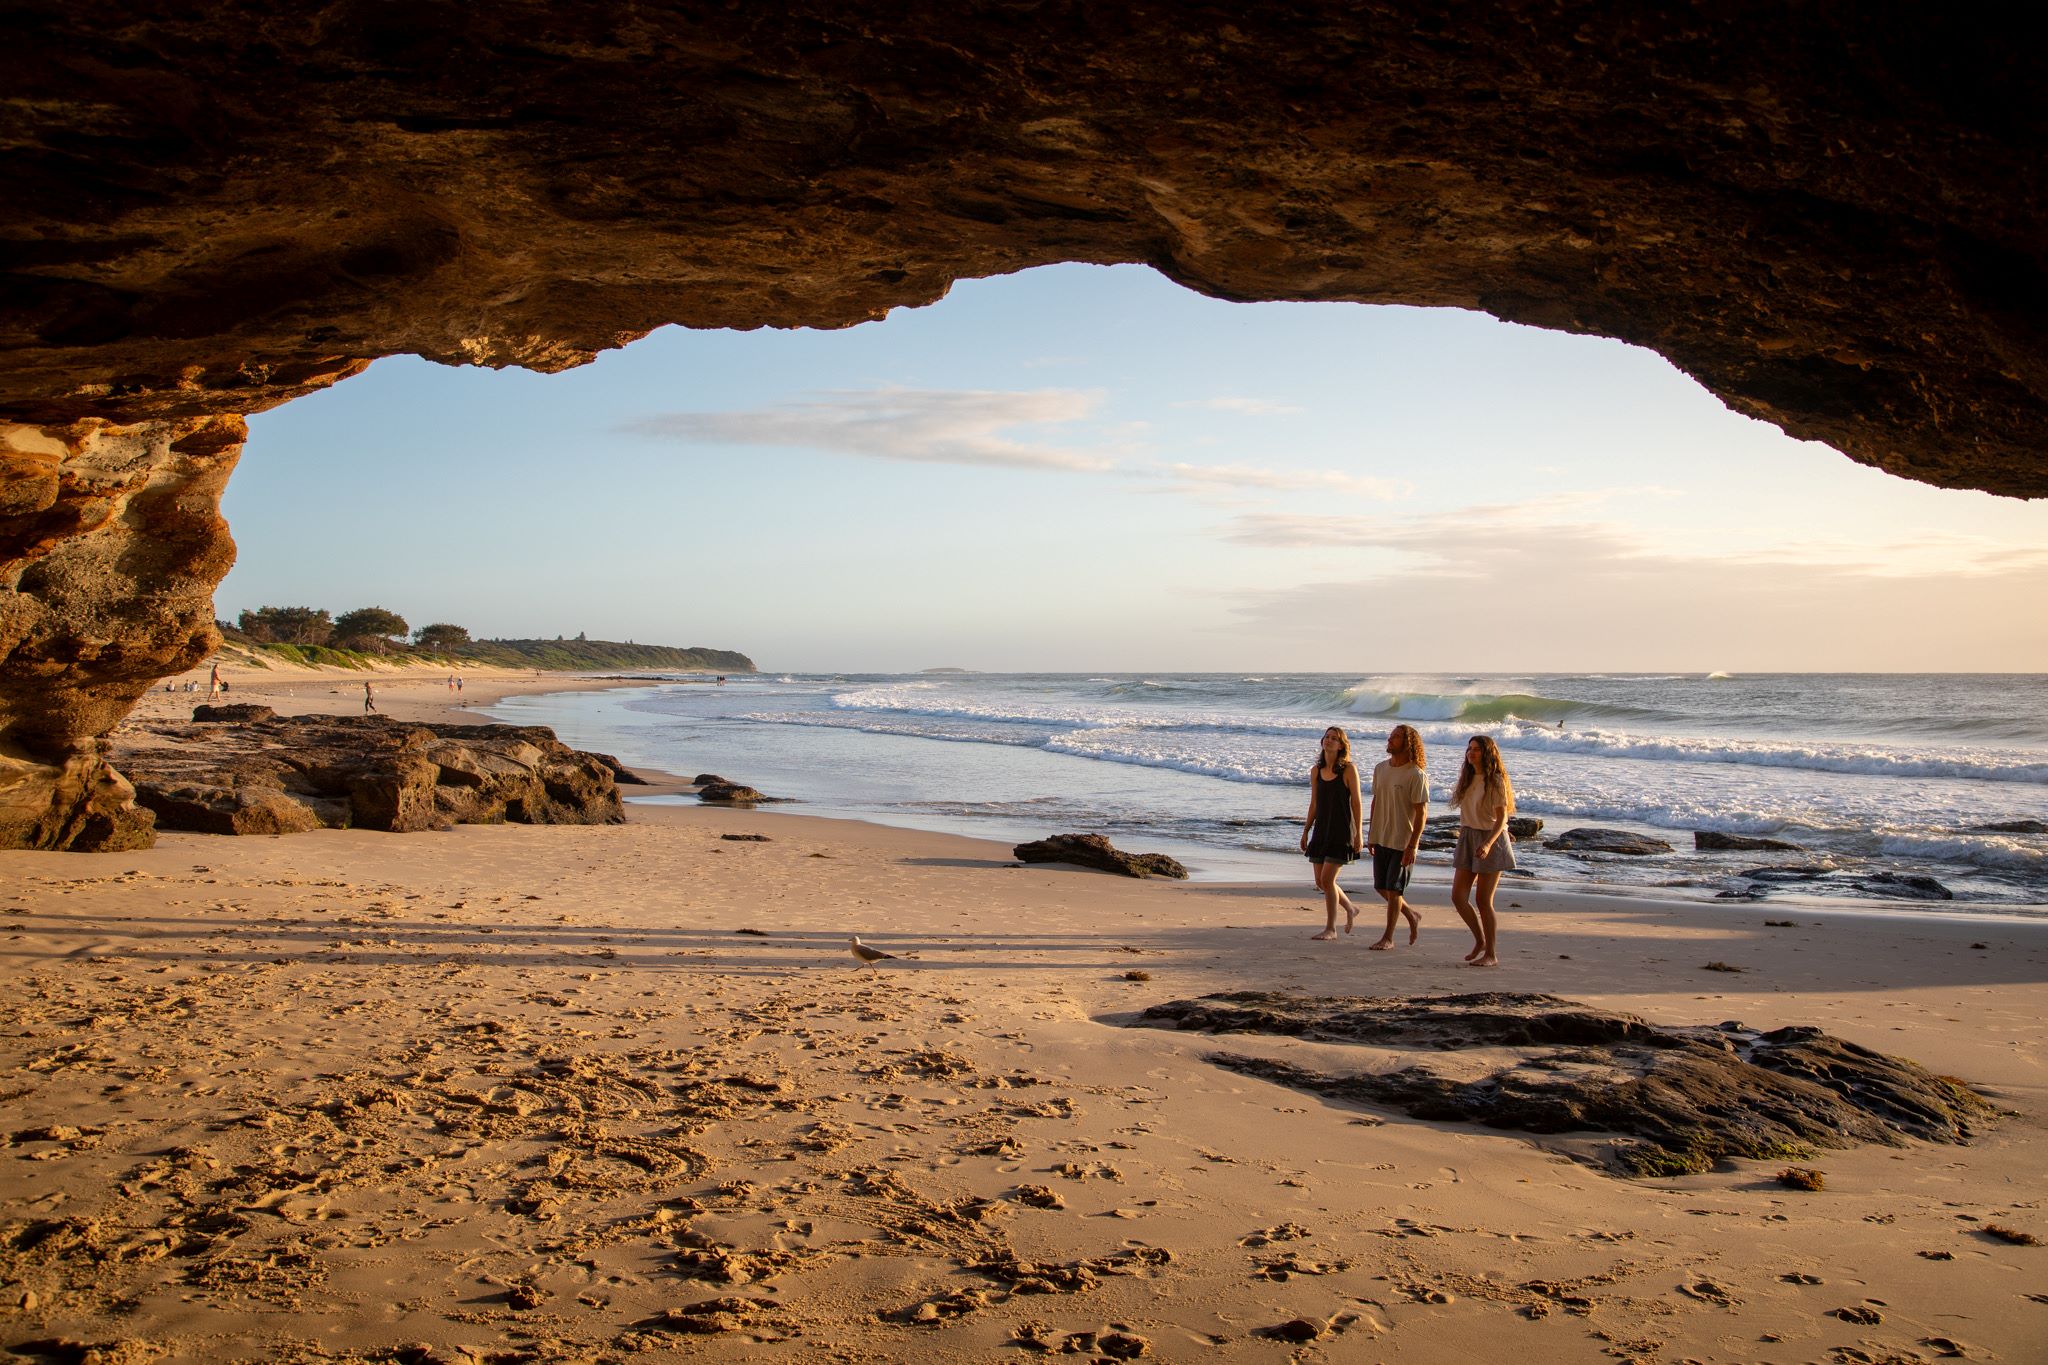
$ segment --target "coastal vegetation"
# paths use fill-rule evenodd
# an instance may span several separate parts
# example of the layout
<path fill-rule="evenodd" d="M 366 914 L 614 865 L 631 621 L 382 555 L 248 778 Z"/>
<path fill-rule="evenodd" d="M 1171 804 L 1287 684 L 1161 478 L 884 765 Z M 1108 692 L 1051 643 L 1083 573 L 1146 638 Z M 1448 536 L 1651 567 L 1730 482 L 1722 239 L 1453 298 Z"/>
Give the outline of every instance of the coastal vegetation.
<path fill-rule="evenodd" d="M 268 667 L 272 661 L 362 669 L 417 663 L 453 666 L 475 665 L 553 671 L 584 671 L 619 668 L 734 673 L 755 672 L 753 661 L 744 653 L 705 646 L 671 646 L 588 639 L 583 633 L 546 639 L 473 639 L 467 627 L 442 621 L 412 629 L 402 615 L 379 606 L 363 607 L 332 616 L 325 608 L 266 606 L 241 612 L 236 622 L 217 621 L 226 650 L 253 667 Z"/>

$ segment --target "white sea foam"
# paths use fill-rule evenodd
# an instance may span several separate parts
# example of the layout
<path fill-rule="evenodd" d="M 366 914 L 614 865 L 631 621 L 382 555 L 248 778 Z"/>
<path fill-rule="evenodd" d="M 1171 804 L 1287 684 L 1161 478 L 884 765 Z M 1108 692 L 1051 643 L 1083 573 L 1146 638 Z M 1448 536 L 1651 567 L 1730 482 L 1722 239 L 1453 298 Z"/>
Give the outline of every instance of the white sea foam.
<path fill-rule="evenodd" d="M 1732 737 L 1647 734 L 1600 727 L 1560 729 L 1519 719 L 1455 726 L 1422 714 L 1434 708 L 1474 721 L 1462 708 L 1508 712 L 1525 703 L 1572 704 L 1516 695 L 1469 694 L 1401 697 L 1427 746 L 1456 747 L 1477 728 L 1492 734 L 1503 749 L 1657 761 L 1755 766 L 1890 777 L 1951 778 L 2039 785 L 2048 783 L 2048 756 L 2031 749 L 1995 749 L 1983 746 L 1904 746 L 1838 741 L 1745 739 Z M 1120 702 L 1035 702 L 1008 696 L 978 700 L 905 695 L 912 689 L 896 686 L 839 693 L 830 699 L 834 708 L 872 713 L 1122 731 L 1142 729 L 1306 737 L 1320 734 L 1325 718 L 1191 709 L 1151 709 Z M 1245 776 L 1234 780 L 1265 781 L 1263 776 Z"/>
<path fill-rule="evenodd" d="M 1246 830 L 1297 819 L 1319 732 L 1333 720 L 1350 728 L 1361 767 L 1377 762 L 1383 733 L 1397 721 L 1417 725 L 1430 749 L 1432 810 L 1442 813 L 1464 739 L 1477 731 L 1500 741 L 1525 813 L 1545 818 L 1552 833 L 1581 823 L 1667 831 L 1672 857 L 1597 869 L 1590 875 L 1626 879 L 1729 875 L 1750 863 L 1691 852 L 1692 829 L 1781 836 L 1849 868 L 1934 872 L 1963 899 L 2048 900 L 2048 835 L 1997 835 L 1971 827 L 2001 820 L 2048 819 L 2048 682 L 2038 678 L 1982 679 L 1763 676 L 1713 680 L 1697 674 L 1654 677 L 1345 677 L 1286 674 L 803 678 L 755 689 L 662 688 L 639 695 L 575 694 L 575 704 L 675 718 L 675 752 L 653 766 L 743 764 L 779 790 L 825 800 L 850 798 L 819 793 L 817 726 L 849 735 L 826 750 L 835 765 L 868 735 L 943 743 L 874 751 L 885 759 L 841 779 L 848 792 L 887 787 L 891 803 L 916 794 L 987 809 L 993 818 L 1034 820 L 1018 805 L 1051 791 L 1100 815 L 1104 827 L 1242 848 Z M 624 754 L 651 732 L 634 729 L 616 743 L 585 742 Z M 719 721 L 748 722 L 727 741 L 713 741 Z"/>

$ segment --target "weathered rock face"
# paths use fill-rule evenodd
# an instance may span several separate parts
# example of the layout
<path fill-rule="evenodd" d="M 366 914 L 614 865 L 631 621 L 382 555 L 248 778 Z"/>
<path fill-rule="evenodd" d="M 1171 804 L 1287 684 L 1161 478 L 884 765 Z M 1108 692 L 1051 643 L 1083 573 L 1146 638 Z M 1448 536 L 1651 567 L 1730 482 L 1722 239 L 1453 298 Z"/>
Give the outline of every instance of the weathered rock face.
<path fill-rule="evenodd" d="M 1782 1159 L 1808 1149 L 1867 1143 L 1903 1146 L 1906 1140 L 1964 1143 L 1992 1111 L 1978 1096 L 1903 1059 L 1889 1057 L 1804 1026 L 1761 1031 L 1733 1022 L 1701 1027 L 1667 1027 L 1544 995 L 1497 993 L 1415 998 L 1303 998 L 1255 991 L 1167 1002 L 1144 1010 L 1137 1023 L 1214 1033 L 1248 1033 L 1415 1053 L 1408 1066 L 1334 1074 L 1281 1058 L 1212 1054 L 1212 1063 L 1333 1098 L 1394 1107 L 1421 1119 L 1469 1122 L 1538 1134 L 1608 1133 L 1629 1139 L 1604 1150 L 1577 1153 L 1636 1176 L 1702 1171 L 1730 1157 Z M 1463 1049 L 1508 1050 L 1508 1060 L 1476 1078 L 1469 1067 L 1433 1068 L 1430 1056 Z"/>
<path fill-rule="evenodd" d="M 123 765 L 133 777 L 138 799 L 162 828 L 224 834 L 289 833 L 327 826 L 410 832 L 467 823 L 603 824 L 624 820 L 611 768 L 598 757 L 567 748 L 545 727 L 402 724 L 382 717 L 303 716 L 238 723 L 160 724 L 149 727 L 154 738 L 172 742 L 124 753 Z"/>
<path fill-rule="evenodd" d="M 234 546 L 217 506 L 245 432 L 240 417 L 199 418 L 122 428 L 91 419 L 46 432 L 0 425 L 0 770 L 0 847 L 115 849 L 149 844 L 149 823 L 134 811 L 125 783 L 106 766 L 98 741 L 157 679 L 198 662 L 214 645 L 212 590 L 233 562 Z"/>
<path fill-rule="evenodd" d="M 953 281 L 1058 261 L 1141 262 L 1219 298 L 1347 300 L 1477 308 L 1532 325 L 1615 336 L 1659 350 L 1739 410 L 1911 479 L 2025 495 L 2048 495 L 2048 165 L 2033 46 L 1969 9 L 1811 5 L 1682 18 L 1523 0 L 1469 28 L 1422 1 L 1118 8 L 1058 3 L 979 10 L 810 3 L 612 10 L 542 4 L 341 3 L 173 7 L 28 1 L 0 20 L 10 57 L 0 309 L 0 676 L 0 739 L 42 765 L 38 804 L 152 678 L 191 662 L 210 644 L 208 599 L 232 551 L 215 509 L 246 415 L 343 378 L 384 354 L 556 371 L 658 327 L 842 326 L 939 297 Z"/>
<path fill-rule="evenodd" d="M 1137 878 L 1163 877 L 1185 880 L 1188 876 L 1186 868 L 1171 856 L 1155 853 L 1127 853 L 1116 848 L 1103 835 L 1087 833 L 1066 833 L 1016 845 L 1012 852 L 1020 861 L 1028 863 L 1065 863 Z"/>

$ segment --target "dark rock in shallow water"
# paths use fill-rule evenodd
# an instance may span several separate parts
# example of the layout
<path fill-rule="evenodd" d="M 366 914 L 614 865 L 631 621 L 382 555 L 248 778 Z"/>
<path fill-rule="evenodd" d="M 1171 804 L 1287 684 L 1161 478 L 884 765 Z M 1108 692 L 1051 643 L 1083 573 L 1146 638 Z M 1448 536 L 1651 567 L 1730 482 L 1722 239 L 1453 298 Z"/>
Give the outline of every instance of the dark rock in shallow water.
<path fill-rule="evenodd" d="M 408 724 L 373 715 L 276 717 L 225 725 L 154 725 L 152 732 L 184 743 L 130 751 L 121 762 L 136 786 L 138 803 L 154 812 L 160 828 L 223 834 L 279 834 L 329 826 L 409 832 L 469 823 L 600 824 L 624 819 L 611 770 L 593 757 L 567 748 L 544 726 Z"/>
<path fill-rule="evenodd" d="M 1759 1033 L 1732 1021 L 1714 1026 L 1666 1027 L 1547 995 L 1494 993 L 1412 998 L 1326 998 L 1238 992 L 1164 1003 L 1143 1011 L 1139 1024 L 1216 1033 L 1243 1033 L 1416 1051 L 1418 1062 L 1397 1070 L 1331 1074 L 1285 1060 L 1215 1052 L 1208 1059 L 1226 1068 L 1332 1098 L 1399 1109 L 1421 1120 L 1468 1122 L 1538 1134 L 1611 1133 L 1635 1140 L 1603 1154 L 1626 1175 L 1653 1176 L 1702 1171 L 1727 1158 L 1783 1159 L 1808 1148 L 1840 1148 L 1863 1142 L 1902 1147 L 1907 1139 L 1963 1144 L 1993 1111 L 1977 1095 L 1916 1066 L 1800 1026 Z M 1481 1077 L 1465 1066 L 1441 1075 L 1428 1064 L 1430 1055 L 1465 1049 L 1514 1049 L 1522 1055 Z"/>
<path fill-rule="evenodd" d="M 1748 881 L 1775 884 L 1805 883 L 1820 891 L 1837 890 L 1896 898 L 1935 900 L 1953 900 L 1953 893 L 1936 879 L 1925 875 L 1884 871 L 1871 873 L 1845 872 L 1828 865 L 1810 867 L 1774 866 L 1749 869 L 1735 875 Z M 1735 898 L 1744 892 L 1722 892 L 1722 898 Z M 1812 885 L 1827 880 L 1827 886 Z"/>
<path fill-rule="evenodd" d="M 1185 880 L 1188 871 L 1176 860 L 1164 854 L 1128 854 L 1116 849 L 1104 836 L 1084 833 L 1066 833 L 1014 846 L 1013 855 L 1025 863 L 1069 863 L 1134 877 L 1160 876 Z"/>
<path fill-rule="evenodd" d="M 198 723 L 249 722 L 271 720 L 277 715 L 273 708 L 255 703 L 239 703 L 235 704 L 200 704 L 193 709 L 192 720 Z"/>
<path fill-rule="evenodd" d="M 699 787 L 723 785 L 731 785 L 723 777 L 708 773 L 700 773 L 693 778 L 692 785 Z"/>
<path fill-rule="evenodd" d="M 2019 834 L 2048 834 L 2048 824 L 2037 820 L 2022 819 L 1984 824 L 1971 827 L 1972 832 L 2008 833 Z"/>
<path fill-rule="evenodd" d="M 718 779 L 710 782 L 700 782 L 698 795 L 701 802 L 716 804 L 751 805 L 772 801 L 754 788 Z"/>
<path fill-rule="evenodd" d="M 1455 847 L 1459 831 L 1460 818 L 1455 813 L 1428 818 L 1419 847 L 1434 851 L 1450 850 Z M 1544 823 L 1539 817 L 1511 816 L 1508 823 L 1508 833 L 1517 843 L 1533 839 L 1543 830 Z M 1285 817 L 1288 823 L 1295 823 L 1295 817 Z"/>
<path fill-rule="evenodd" d="M 1867 890 L 1914 899 L 1953 900 L 1953 893 L 1936 879 L 1925 875 L 1880 872 L 1863 876 L 1857 879 L 1860 886 Z"/>
<path fill-rule="evenodd" d="M 1694 831 L 1694 842 L 1696 851 L 1804 851 L 1801 845 L 1781 840 L 1712 831 Z"/>
<path fill-rule="evenodd" d="M 1619 830 L 1595 827 L 1578 827 L 1554 836 L 1546 842 L 1546 848 L 1555 851 L 1573 853 L 1597 853 L 1628 856 L 1645 856 L 1673 852 L 1672 846 L 1663 840 Z"/>
<path fill-rule="evenodd" d="M 1779 882 L 1810 881 L 1830 875 L 1834 869 L 1828 866 L 1769 866 L 1744 870 L 1734 875 L 1754 881 Z"/>

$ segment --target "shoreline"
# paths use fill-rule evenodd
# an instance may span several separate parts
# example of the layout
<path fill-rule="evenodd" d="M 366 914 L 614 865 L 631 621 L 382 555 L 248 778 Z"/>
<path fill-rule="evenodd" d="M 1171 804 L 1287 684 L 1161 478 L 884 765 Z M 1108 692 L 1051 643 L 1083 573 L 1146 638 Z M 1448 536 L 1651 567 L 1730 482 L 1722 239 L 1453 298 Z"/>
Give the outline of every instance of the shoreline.
<path fill-rule="evenodd" d="M 584 673 L 531 672 L 477 667 L 463 670 L 464 692 L 450 695 L 444 682 L 451 670 L 410 665 L 374 675 L 379 712 L 396 720 L 420 723 L 519 724 L 491 714 L 489 708 L 508 698 L 691 684 L 691 679 Z M 1520 890 L 1624 898 L 1729 911 L 1739 909 L 1959 922 L 2003 923 L 2048 920 L 2048 905 L 1987 906 L 1979 903 L 1944 912 L 1910 900 L 1888 902 L 1784 892 L 1764 901 L 1723 900 L 1702 889 L 1600 880 L 1589 872 L 1582 880 L 1504 878 L 1496 897 L 1502 904 Z M 228 673 L 235 684 L 225 701 L 267 704 L 282 714 L 360 714 L 362 673 L 345 669 L 279 664 L 274 677 L 254 671 Z M 203 665 L 169 680 L 179 686 L 191 679 L 203 690 L 194 694 L 157 691 L 147 694 L 113 736 L 117 747 L 148 742 L 130 722 L 189 719 L 191 706 L 203 702 L 207 668 Z M 630 809 L 658 809 L 671 801 L 688 810 L 693 776 L 630 761 L 626 766 L 646 783 L 620 787 L 620 795 Z M 894 824 L 858 810 L 828 806 L 813 818 L 844 819 L 882 828 L 978 840 L 1008 852 L 1010 840 L 924 824 Z M 1379 902 L 1371 890 L 1369 864 L 1361 862 L 1347 869 L 1346 887 L 1368 915 Z M 1450 871 L 1446 861 L 1420 864 L 1414 886 L 1435 890 L 1447 906 Z M 1227 877 L 1195 879 L 1203 886 L 1295 886 L 1296 878 L 1277 875 L 1269 879 Z M 816 803 L 796 798 L 760 808 L 763 815 L 808 815 Z M 1026 838 L 1061 832 L 1048 827 Z M 747 783 L 748 774 L 724 774 Z"/>
<path fill-rule="evenodd" d="M 1310 942 L 1322 909 L 1298 888 L 1138 881 L 1059 866 L 1010 867 L 1000 844 L 792 812 L 652 807 L 623 827 L 464 826 L 438 835 L 170 836 L 141 854 L 0 855 L 5 1119 L 15 1141 L 0 1180 L 18 1235 L 0 1246 L 6 1300 L 0 1342 L 137 1340 L 173 1359 L 341 1360 L 421 1342 L 439 1359 L 506 1351 L 574 1361 L 690 1345 L 697 1325 L 722 1338 L 722 1358 L 916 1362 L 1006 1358 L 1022 1335 L 1127 1332 L 1162 1359 L 1270 1360 L 1286 1348 L 1265 1335 L 1299 1319 L 1341 1357 L 1440 1362 L 1510 1349 L 1534 1362 L 1583 1360 L 1621 1342 L 1637 1357 L 1809 1361 L 1842 1347 L 1902 1357 L 1933 1336 L 2019 1360 L 2048 1335 L 2042 1252 L 1985 1237 L 1989 1223 L 2048 1236 L 2037 1178 L 2048 1142 L 2048 925 L 1864 918 L 1768 929 L 1769 912 L 1535 889 L 1503 895 L 1502 968 L 1461 968 L 1464 930 L 1432 899 L 1417 949 Z M 1504 1132 L 1315 1095 L 1217 1066 L 1217 1051 L 1343 1070 L 1441 1064 L 1430 1050 L 1130 1027 L 1145 1005 L 1237 990 L 1414 998 L 1476 991 L 1540 992 L 1669 1024 L 1809 1025 L 1976 1084 L 2005 1112 L 1962 1147 L 1916 1142 L 1813 1151 L 1823 1192 L 1777 1187 L 1778 1161 L 1738 1160 L 1698 1175 L 1627 1181 L 1581 1163 L 1604 1138 Z M 1033 1294 L 986 1266 L 1068 1267 Z M 900 957 L 869 969 L 847 956 L 848 932 Z M 1868 1305 L 1876 1323 L 1827 1316 Z"/>

